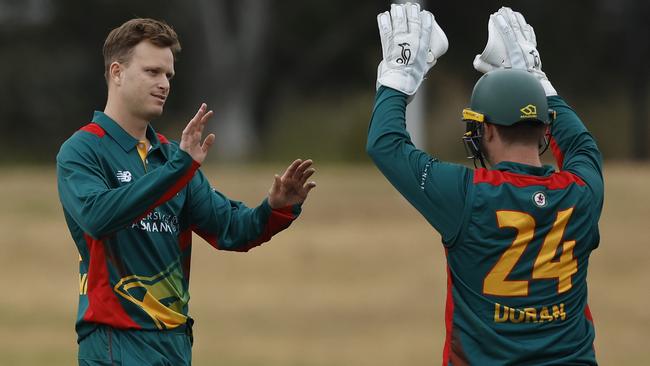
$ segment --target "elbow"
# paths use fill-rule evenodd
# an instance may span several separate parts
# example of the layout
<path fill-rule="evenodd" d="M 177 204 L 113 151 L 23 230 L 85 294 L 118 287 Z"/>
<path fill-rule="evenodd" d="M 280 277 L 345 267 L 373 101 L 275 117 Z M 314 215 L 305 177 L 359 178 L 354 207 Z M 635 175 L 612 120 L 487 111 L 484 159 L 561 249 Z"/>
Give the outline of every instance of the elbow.
<path fill-rule="evenodd" d="M 379 139 L 375 140 L 368 140 L 366 147 L 366 152 L 376 166 L 380 168 L 390 161 L 395 151 L 391 146 L 384 143 Z"/>
<path fill-rule="evenodd" d="M 381 152 L 381 150 L 377 143 L 378 141 L 374 139 L 368 139 L 366 146 L 366 152 L 369 157 L 374 161 L 380 156 Z"/>
<path fill-rule="evenodd" d="M 366 152 L 369 157 L 374 158 L 372 157 L 376 154 L 376 150 L 375 146 L 370 143 L 370 141 L 369 141 L 366 146 Z"/>
<path fill-rule="evenodd" d="M 80 224 L 85 233 L 93 238 L 98 240 L 102 237 L 108 235 L 105 231 L 105 223 L 95 219 L 86 219 L 85 222 L 81 223 Z"/>
<path fill-rule="evenodd" d="M 78 223 L 85 233 L 89 235 L 95 239 L 99 239 L 110 234 L 110 228 L 115 218 L 113 215 L 108 216 L 101 214 L 91 206 L 88 206 L 81 210 Z"/>

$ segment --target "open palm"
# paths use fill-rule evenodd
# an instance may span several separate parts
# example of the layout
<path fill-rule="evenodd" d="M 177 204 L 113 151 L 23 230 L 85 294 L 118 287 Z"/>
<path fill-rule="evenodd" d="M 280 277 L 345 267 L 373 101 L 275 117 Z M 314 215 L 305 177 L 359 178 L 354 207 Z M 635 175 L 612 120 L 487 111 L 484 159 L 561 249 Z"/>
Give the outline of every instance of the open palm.
<path fill-rule="evenodd" d="M 307 182 L 307 179 L 314 174 L 315 169 L 311 168 L 313 161 L 309 159 L 307 160 L 297 159 L 286 169 L 282 176 L 276 174 L 272 185 L 269 191 L 269 204 L 274 209 L 280 208 L 296 204 L 300 204 L 304 202 L 310 190 L 316 186 L 315 181 Z"/>

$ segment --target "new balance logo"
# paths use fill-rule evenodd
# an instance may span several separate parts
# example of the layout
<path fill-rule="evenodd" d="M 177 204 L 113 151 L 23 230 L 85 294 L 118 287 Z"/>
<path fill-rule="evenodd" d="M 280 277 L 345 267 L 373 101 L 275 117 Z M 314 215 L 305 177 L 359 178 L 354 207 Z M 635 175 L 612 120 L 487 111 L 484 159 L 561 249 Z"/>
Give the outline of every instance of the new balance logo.
<path fill-rule="evenodd" d="M 119 182 L 126 183 L 130 182 L 132 180 L 132 176 L 131 172 L 127 171 L 117 171 L 116 176 Z"/>
<path fill-rule="evenodd" d="M 396 60 L 397 64 L 402 64 L 406 66 L 409 64 L 410 59 L 411 55 L 411 50 L 407 47 L 411 46 L 409 44 L 405 42 L 398 45 L 401 47 L 401 57 Z"/>

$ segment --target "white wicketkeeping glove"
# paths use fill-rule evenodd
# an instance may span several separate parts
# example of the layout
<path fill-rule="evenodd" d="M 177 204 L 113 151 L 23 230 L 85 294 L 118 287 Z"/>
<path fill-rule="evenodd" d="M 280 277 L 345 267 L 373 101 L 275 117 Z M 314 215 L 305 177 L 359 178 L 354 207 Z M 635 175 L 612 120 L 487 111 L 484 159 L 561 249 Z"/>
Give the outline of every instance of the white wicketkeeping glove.
<path fill-rule="evenodd" d="M 545 74 L 541 69 L 542 65 L 540 56 L 537 47 L 536 37 L 533 27 L 527 24 L 522 14 L 507 7 L 502 7 L 495 13 L 491 15 L 488 24 L 488 40 L 484 51 L 475 57 L 473 64 L 475 69 L 483 73 L 502 68 L 509 68 L 526 70 L 534 75 L 539 79 L 545 90 L 547 96 L 558 95 Z"/>
<path fill-rule="evenodd" d="M 406 3 L 406 4 L 392 4 L 390 12 L 380 13 L 377 18 L 382 47 L 383 59 L 378 67 L 377 88 L 382 85 L 395 89 L 411 96 L 415 94 L 428 70 L 436 63 L 437 59 L 447 51 L 448 41 L 443 31 L 437 24 L 433 15 L 426 10 L 420 11 L 419 4 Z"/>

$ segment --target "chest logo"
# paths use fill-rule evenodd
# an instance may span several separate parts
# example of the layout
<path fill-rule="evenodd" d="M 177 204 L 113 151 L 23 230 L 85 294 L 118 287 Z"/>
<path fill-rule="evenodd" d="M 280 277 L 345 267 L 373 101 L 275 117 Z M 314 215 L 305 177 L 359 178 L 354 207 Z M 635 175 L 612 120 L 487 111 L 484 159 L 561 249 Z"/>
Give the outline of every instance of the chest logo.
<path fill-rule="evenodd" d="M 538 192 L 534 193 L 532 198 L 534 203 L 539 207 L 545 207 L 547 204 L 547 199 L 544 193 L 542 192 Z"/>
<path fill-rule="evenodd" d="M 126 183 L 130 182 L 132 179 L 132 175 L 130 171 L 125 171 L 117 171 L 116 176 L 119 182 Z"/>

